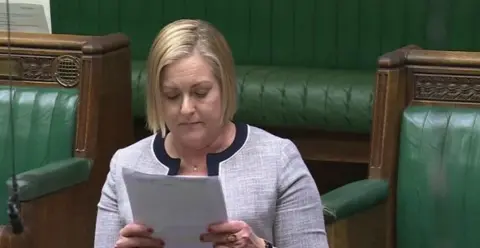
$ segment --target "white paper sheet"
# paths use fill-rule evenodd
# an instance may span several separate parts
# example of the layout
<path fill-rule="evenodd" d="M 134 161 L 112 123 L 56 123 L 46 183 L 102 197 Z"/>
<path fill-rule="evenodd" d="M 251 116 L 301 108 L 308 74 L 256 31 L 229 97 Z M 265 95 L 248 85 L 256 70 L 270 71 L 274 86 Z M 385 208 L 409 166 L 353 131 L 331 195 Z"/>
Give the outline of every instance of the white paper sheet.
<path fill-rule="evenodd" d="M 10 30 L 13 32 L 42 33 L 51 34 L 51 25 L 50 6 L 48 0 L 9 0 L 10 12 Z M 7 31 L 6 0 L 0 0 L 0 31 Z"/>
<path fill-rule="evenodd" d="M 154 228 L 154 237 L 162 238 L 165 242 L 167 248 L 212 248 L 212 243 L 203 243 L 199 241 L 200 234 L 205 233 L 209 224 L 221 221 L 226 221 L 228 218 L 221 183 L 218 177 L 194 177 L 151 175 L 138 172 L 123 167 L 123 176 L 125 181 L 134 220 Z"/>

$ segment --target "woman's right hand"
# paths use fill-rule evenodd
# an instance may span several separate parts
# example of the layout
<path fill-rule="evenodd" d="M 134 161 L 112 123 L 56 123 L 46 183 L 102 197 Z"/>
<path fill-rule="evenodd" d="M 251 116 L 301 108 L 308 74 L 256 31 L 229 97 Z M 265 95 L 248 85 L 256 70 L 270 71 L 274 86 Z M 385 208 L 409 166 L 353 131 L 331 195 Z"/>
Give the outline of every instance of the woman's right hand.
<path fill-rule="evenodd" d="M 152 237 L 153 229 L 152 229 L 140 224 L 131 223 L 122 228 L 120 232 L 120 237 L 117 241 L 115 247 L 116 248 L 164 248 L 164 242 L 160 239 L 156 239 Z"/>

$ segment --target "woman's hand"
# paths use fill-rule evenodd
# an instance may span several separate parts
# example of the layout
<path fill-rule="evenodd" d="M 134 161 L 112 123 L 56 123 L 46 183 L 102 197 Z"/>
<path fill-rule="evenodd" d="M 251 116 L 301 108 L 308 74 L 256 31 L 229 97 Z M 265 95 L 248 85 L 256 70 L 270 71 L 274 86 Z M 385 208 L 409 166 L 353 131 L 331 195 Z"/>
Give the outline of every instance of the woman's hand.
<path fill-rule="evenodd" d="M 265 248 L 265 241 L 255 235 L 249 225 L 242 221 L 227 221 L 229 222 L 217 223 L 213 224 L 208 227 L 208 232 L 201 235 L 199 239 L 203 242 L 212 242 L 215 248 Z"/>
<path fill-rule="evenodd" d="M 120 237 L 116 243 L 115 248 L 144 248 L 142 247 L 149 248 L 164 248 L 164 243 L 162 240 L 153 238 L 151 236 L 153 232 L 153 229 L 145 227 L 144 225 L 136 224 L 132 223 L 127 225 L 121 229 L 120 233 Z"/>

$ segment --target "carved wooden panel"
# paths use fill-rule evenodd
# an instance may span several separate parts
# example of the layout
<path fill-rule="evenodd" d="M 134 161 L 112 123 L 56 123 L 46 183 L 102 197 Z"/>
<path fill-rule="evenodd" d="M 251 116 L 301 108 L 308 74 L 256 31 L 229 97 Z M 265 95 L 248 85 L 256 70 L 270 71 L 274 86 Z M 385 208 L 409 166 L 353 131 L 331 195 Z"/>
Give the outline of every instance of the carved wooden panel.
<path fill-rule="evenodd" d="M 20 57 L 18 61 L 19 61 L 21 67 L 22 75 L 22 80 L 43 81 L 54 81 L 52 68 L 52 64 L 55 58 L 53 57 Z"/>
<path fill-rule="evenodd" d="M 478 102 L 480 103 L 480 76 L 451 75 L 431 74 L 414 74 L 414 98 L 417 100 L 452 101 Z"/>
<path fill-rule="evenodd" d="M 10 58 L 6 56 L 0 57 L 0 78 L 5 79 L 9 79 L 10 77 L 14 80 L 25 81 L 29 81 L 49 83 L 57 83 L 65 87 L 75 87 L 80 81 L 81 69 L 81 59 L 77 57 L 69 55 L 53 56 L 41 56 L 19 55 L 12 55 Z"/>

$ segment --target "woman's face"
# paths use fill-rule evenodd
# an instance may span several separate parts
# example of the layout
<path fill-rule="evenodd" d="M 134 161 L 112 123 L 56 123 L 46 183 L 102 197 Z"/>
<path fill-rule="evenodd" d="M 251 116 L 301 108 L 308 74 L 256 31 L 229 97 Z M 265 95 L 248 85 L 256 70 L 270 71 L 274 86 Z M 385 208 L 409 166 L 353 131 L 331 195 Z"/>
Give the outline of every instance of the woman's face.
<path fill-rule="evenodd" d="M 190 57 L 184 58 L 171 64 L 164 68 L 163 75 L 162 90 L 165 121 L 168 128 L 174 137 L 185 145 L 198 148 L 202 148 L 212 142 L 217 136 L 221 128 L 222 118 L 221 92 L 219 83 L 215 78 L 209 65 L 205 60 L 198 52 L 194 52 Z"/>

